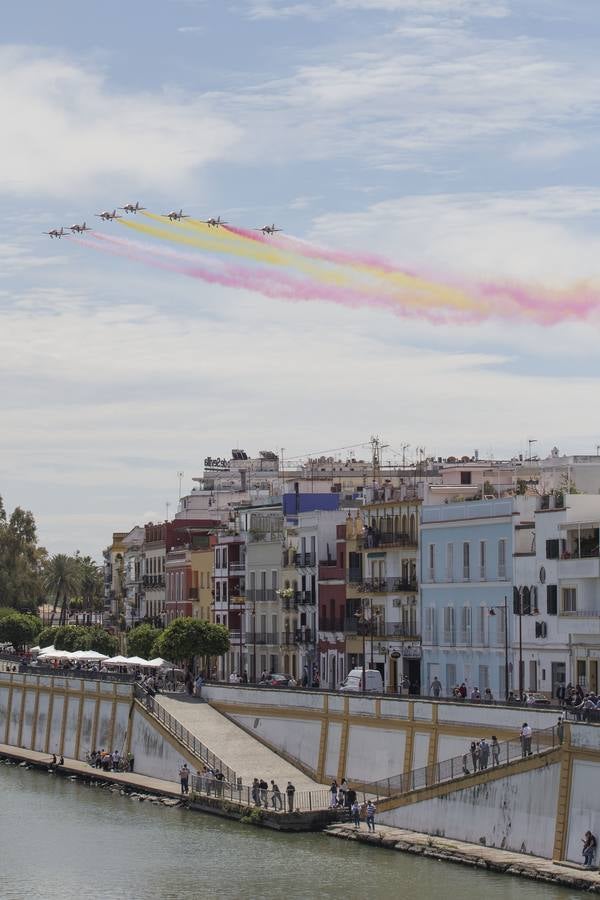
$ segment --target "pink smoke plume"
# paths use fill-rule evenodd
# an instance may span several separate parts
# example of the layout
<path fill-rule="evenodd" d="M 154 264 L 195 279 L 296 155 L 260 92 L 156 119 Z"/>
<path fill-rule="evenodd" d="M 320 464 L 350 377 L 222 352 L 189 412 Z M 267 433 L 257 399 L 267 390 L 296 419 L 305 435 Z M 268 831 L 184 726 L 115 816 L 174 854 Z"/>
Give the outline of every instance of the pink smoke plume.
<path fill-rule="evenodd" d="M 322 284 L 308 279 L 289 276 L 282 272 L 261 268 L 249 268 L 228 264 L 214 268 L 199 265 L 187 254 L 144 248 L 141 244 L 123 239 L 95 234 L 93 238 L 69 237 L 72 242 L 106 252 L 167 271 L 171 271 L 214 284 L 257 292 L 267 297 L 292 301 L 328 301 L 348 307 L 357 308 L 373 306 L 387 308 L 398 314 L 411 317 L 418 316 L 435 323 L 446 321 L 472 321 L 481 319 L 481 312 L 463 312 L 445 315 L 443 310 L 436 310 L 415 308 L 388 294 L 367 294 L 338 286 Z"/>

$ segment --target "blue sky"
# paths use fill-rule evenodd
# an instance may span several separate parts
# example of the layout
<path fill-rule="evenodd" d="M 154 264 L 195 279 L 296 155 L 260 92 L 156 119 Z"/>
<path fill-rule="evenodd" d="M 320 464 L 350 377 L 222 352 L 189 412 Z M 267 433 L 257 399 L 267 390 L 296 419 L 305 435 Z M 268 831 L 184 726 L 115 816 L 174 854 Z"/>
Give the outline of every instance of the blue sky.
<path fill-rule="evenodd" d="M 600 9 L 594 0 L 231 0 L 134 0 L 98 3 L 26 1 L 4 9 L 0 51 L 0 111 L 4 133 L 0 148 L 0 360 L 3 427 L 0 433 L 0 494 L 35 511 L 42 540 L 52 550 L 99 552 L 112 531 L 164 515 L 166 501 L 175 502 L 179 470 L 187 487 L 206 455 L 225 455 L 238 444 L 250 451 L 285 446 L 288 455 L 361 442 L 377 431 L 394 447 L 406 441 L 436 454 L 471 452 L 514 455 L 536 436 L 539 450 L 594 450 L 600 439 L 594 414 L 598 395 L 598 322 L 541 328 L 522 322 L 435 326 L 376 310 L 349 310 L 321 303 L 289 304 L 187 280 L 42 237 L 42 231 L 136 199 L 154 210 L 182 206 L 195 215 L 218 215 L 250 227 L 274 220 L 288 232 L 339 247 L 379 251 L 402 264 L 473 277 L 519 279 L 555 288 L 598 279 L 600 198 L 597 170 L 600 93 Z"/>

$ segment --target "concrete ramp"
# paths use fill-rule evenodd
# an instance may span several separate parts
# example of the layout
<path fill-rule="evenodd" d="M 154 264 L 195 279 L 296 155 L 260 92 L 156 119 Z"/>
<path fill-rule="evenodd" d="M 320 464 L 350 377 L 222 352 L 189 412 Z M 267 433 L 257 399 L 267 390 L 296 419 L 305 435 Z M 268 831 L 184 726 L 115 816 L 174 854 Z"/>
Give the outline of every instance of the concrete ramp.
<path fill-rule="evenodd" d="M 283 790 L 288 780 L 292 781 L 297 790 L 313 790 L 322 786 L 250 735 L 212 707 L 208 703 L 185 697 L 177 698 L 160 694 L 155 698 L 162 707 L 192 734 L 221 758 L 226 765 L 233 769 L 244 784 L 251 785 L 254 778 L 274 779 L 279 786 Z"/>

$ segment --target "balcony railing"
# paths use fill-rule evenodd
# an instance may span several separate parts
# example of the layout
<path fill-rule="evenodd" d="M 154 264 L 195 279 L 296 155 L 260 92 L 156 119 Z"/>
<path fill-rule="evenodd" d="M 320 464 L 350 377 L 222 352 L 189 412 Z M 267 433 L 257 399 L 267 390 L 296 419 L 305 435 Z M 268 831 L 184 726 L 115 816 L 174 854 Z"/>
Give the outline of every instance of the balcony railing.
<path fill-rule="evenodd" d="M 244 638 L 246 645 L 279 645 L 279 632 L 272 633 L 266 632 L 246 632 Z"/>
<path fill-rule="evenodd" d="M 592 618 L 596 618 L 600 617 L 600 609 L 586 609 L 584 610 L 580 609 L 574 610 L 560 609 L 560 615 L 567 617 Z"/>
<path fill-rule="evenodd" d="M 297 567 L 309 567 L 315 565 L 315 554 L 308 552 L 302 553 L 300 552 L 296 554 L 296 558 L 295 563 Z"/>
<path fill-rule="evenodd" d="M 279 599 L 277 591 L 274 589 L 251 588 L 246 590 L 245 594 L 246 598 L 246 601 L 252 604 L 264 602 L 274 602 Z"/>
<path fill-rule="evenodd" d="M 292 631 L 287 631 L 282 633 L 281 643 L 286 646 L 298 644 L 309 644 L 314 642 L 315 635 L 313 629 L 306 627 L 304 628 L 299 628 Z"/>
<path fill-rule="evenodd" d="M 358 588 L 359 592 L 374 593 L 416 592 L 418 592 L 418 585 L 416 579 L 408 579 L 396 577 L 383 577 L 385 578 L 365 579 L 358 583 Z"/>
<path fill-rule="evenodd" d="M 164 587 L 165 583 L 165 576 L 161 574 L 162 575 L 143 575 L 143 586 L 151 588 L 157 588 Z"/>
<path fill-rule="evenodd" d="M 372 622 L 368 621 L 362 621 L 355 617 L 346 618 L 344 632 L 352 634 L 379 637 L 395 637 L 410 640 L 420 640 L 420 635 L 416 627 L 409 624 L 385 621 L 380 618 L 376 619 Z"/>
<path fill-rule="evenodd" d="M 359 539 L 358 544 L 361 549 L 371 549 L 381 547 L 398 547 L 417 548 L 417 537 L 403 532 L 381 532 L 373 531 L 365 533 Z"/>
<path fill-rule="evenodd" d="M 229 565 L 229 575 L 235 575 L 244 574 L 245 570 L 245 562 L 230 562 Z"/>

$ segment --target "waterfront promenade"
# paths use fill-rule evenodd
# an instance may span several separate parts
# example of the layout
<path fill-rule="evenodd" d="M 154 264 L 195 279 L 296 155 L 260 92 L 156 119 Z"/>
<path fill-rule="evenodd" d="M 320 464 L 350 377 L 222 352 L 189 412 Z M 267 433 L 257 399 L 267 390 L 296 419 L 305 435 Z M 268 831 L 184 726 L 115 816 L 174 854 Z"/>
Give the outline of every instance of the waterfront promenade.
<path fill-rule="evenodd" d="M 519 876 L 594 893 L 600 893 L 600 871 L 587 869 L 569 862 L 554 862 L 541 857 L 494 848 L 378 824 L 374 833 L 369 833 L 363 823 L 360 830 L 356 830 L 350 823 L 336 823 L 327 827 L 324 833 L 332 837 L 368 844 L 374 847 L 403 852 L 506 874 Z"/>

